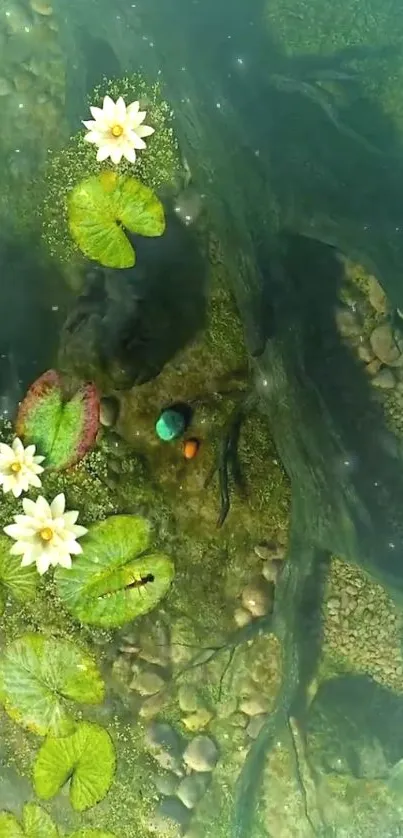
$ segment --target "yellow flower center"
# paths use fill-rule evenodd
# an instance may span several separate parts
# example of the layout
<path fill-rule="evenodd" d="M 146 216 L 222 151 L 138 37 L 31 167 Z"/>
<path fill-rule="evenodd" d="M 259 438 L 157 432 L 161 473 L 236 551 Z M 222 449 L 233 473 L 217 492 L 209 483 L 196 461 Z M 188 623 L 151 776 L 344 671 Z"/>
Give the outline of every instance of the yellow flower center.
<path fill-rule="evenodd" d="M 53 535 L 53 531 L 51 527 L 45 527 L 41 530 L 40 530 L 39 534 L 43 541 L 48 542 L 52 539 Z"/>
<path fill-rule="evenodd" d="M 10 469 L 14 474 L 18 474 L 21 470 L 22 466 L 21 467 L 21 463 L 17 462 L 13 462 L 10 467 Z"/>
<path fill-rule="evenodd" d="M 117 138 L 121 136 L 123 133 L 123 128 L 120 124 L 116 124 L 112 127 L 111 131 L 112 135 Z"/>

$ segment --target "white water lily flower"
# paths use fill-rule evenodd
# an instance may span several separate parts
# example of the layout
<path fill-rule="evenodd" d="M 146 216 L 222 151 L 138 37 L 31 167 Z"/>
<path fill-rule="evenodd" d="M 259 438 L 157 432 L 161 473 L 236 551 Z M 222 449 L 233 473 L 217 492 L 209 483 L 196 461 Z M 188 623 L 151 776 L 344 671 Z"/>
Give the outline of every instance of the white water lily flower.
<path fill-rule="evenodd" d="M 45 459 L 43 456 L 35 455 L 36 445 L 30 445 L 25 448 L 21 441 L 17 436 L 14 440 L 11 446 L 4 443 L 0 443 L 0 484 L 5 494 L 11 491 L 16 499 L 24 492 L 28 491 L 30 486 L 40 488 L 42 484 L 38 475 L 43 472 L 43 468 L 40 464 Z"/>
<path fill-rule="evenodd" d="M 79 513 L 75 511 L 65 511 L 65 497 L 63 493 L 56 496 L 50 505 L 43 496 L 39 496 L 35 502 L 25 498 L 22 503 L 25 515 L 18 515 L 14 516 L 15 523 L 5 527 L 4 532 L 16 541 L 9 552 L 13 555 L 22 555 L 21 567 L 25 567 L 36 562 L 38 572 L 42 575 L 52 566 L 60 565 L 66 568 L 71 568 L 72 563 L 71 556 L 80 554 L 83 550 L 76 540 L 87 533 L 87 528 L 75 524 Z"/>
<path fill-rule="evenodd" d="M 140 105 L 137 100 L 127 106 L 121 96 L 115 103 L 109 96 L 104 96 L 103 108 L 89 107 L 94 120 L 83 121 L 84 126 L 89 130 L 84 139 L 98 146 L 97 161 L 105 161 L 109 156 L 114 164 L 119 164 L 123 156 L 130 162 L 134 163 L 136 159 L 136 150 L 146 149 L 146 144 L 143 138 L 152 135 L 155 129 L 143 124 L 146 115 L 146 111 L 140 111 Z"/>

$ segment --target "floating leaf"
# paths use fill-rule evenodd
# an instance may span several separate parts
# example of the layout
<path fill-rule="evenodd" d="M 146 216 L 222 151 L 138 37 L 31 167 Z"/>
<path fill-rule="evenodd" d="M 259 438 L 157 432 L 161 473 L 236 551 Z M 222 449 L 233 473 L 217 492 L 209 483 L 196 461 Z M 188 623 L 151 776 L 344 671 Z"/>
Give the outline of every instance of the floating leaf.
<path fill-rule="evenodd" d="M 91 828 L 85 827 L 80 829 L 67 837 L 69 838 L 116 838 L 115 834 L 114 834 L 109 831 L 102 830 Z"/>
<path fill-rule="evenodd" d="M 13 814 L 6 812 L 0 812 L 0 838 L 25 838 L 23 830 L 19 823 L 17 819 Z"/>
<path fill-rule="evenodd" d="M 95 440 L 99 425 L 99 395 L 94 384 L 89 383 L 81 385 L 73 394 L 66 397 L 64 392 L 61 378 L 57 371 L 49 370 L 36 380 L 30 388 L 20 406 L 16 422 L 16 434 L 26 442 L 36 444 L 38 453 L 45 456 L 45 467 L 57 469 L 63 469 L 78 462 L 92 446 Z"/>
<path fill-rule="evenodd" d="M 10 540 L 4 536 L 0 534 L 0 615 L 3 611 L 9 594 L 20 602 L 25 602 L 34 598 L 36 591 L 38 579 L 38 575 L 35 567 L 21 567 L 21 557 L 18 557 L 10 555 Z"/>
<path fill-rule="evenodd" d="M 34 803 L 29 803 L 24 806 L 22 819 L 23 825 L 22 827 L 16 817 L 10 813 L 4 812 L 0 813 L 0 838 L 58 838 L 59 834 L 58 830 L 51 817 L 41 807 Z"/>
<path fill-rule="evenodd" d="M 40 798 L 48 800 L 56 795 L 66 782 L 71 779 L 70 790 L 70 802 L 74 809 L 81 812 L 93 806 L 105 797 L 111 785 L 115 773 L 116 761 L 114 745 L 107 731 L 95 724 L 84 722 L 78 724 L 75 731 L 72 735 L 59 738 L 48 738 L 40 748 L 34 766 L 33 774 L 35 791 Z"/>
<path fill-rule="evenodd" d="M 66 698 L 81 703 L 95 704 L 102 702 L 104 695 L 104 685 L 95 662 L 72 642 L 50 638 L 28 633 L 10 644 L 0 658 L 0 699 L 9 715 L 26 728 L 42 735 L 49 733 L 62 736 L 74 730 L 74 724 L 66 705 Z"/>
<path fill-rule="evenodd" d="M 166 593 L 173 579 L 174 569 L 172 561 L 162 553 L 144 555 L 149 539 L 149 525 L 142 517 L 121 515 L 109 518 L 92 526 L 83 543 L 83 553 L 75 559 L 72 568 L 67 571 L 59 567 L 55 574 L 59 595 L 67 608 L 80 622 L 103 627 L 114 627 L 119 626 L 152 609 Z"/>
<path fill-rule="evenodd" d="M 144 236 L 153 237 L 162 235 L 165 229 L 165 220 L 163 206 L 153 191 L 135 178 L 116 174 L 110 170 L 82 181 L 72 191 L 68 199 L 68 216 L 71 235 L 86 256 L 108 267 L 115 268 L 129 268 L 135 264 L 135 253 L 132 245 L 125 233 L 122 225 L 132 232 Z"/>

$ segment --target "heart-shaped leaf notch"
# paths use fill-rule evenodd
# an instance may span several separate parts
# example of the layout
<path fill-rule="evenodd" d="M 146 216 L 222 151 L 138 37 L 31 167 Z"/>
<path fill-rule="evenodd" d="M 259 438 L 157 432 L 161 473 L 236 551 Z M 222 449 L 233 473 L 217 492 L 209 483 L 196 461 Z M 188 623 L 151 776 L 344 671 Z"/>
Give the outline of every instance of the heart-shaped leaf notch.
<path fill-rule="evenodd" d="M 83 544 L 83 553 L 75 559 L 73 567 L 66 571 L 62 568 L 57 568 L 55 575 L 59 595 L 68 610 L 81 622 L 106 628 L 120 626 L 153 609 L 167 592 L 174 576 L 173 560 L 161 553 L 146 554 L 150 536 L 149 524 L 144 518 L 128 515 L 116 515 L 91 526 Z"/>
<path fill-rule="evenodd" d="M 28 803 L 23 807 L 22 818 L 22 823 L 12 814 L 8 812 L 0 812 L 0 838 L 59 838 L 59 832 L 51 817 L 39 806 L 33 803 Z"/>
<path fill-rule="evenodd" d="M 162 235 L 165 229 L 165 219 L 163 206 L 153 191 L 135 178 L 117 174 L 112 171 L 107 171 L 84 180 L 73 189 L 68 198 L 68 218 L 71 235 L 83 253 L 89 258 L 111 268 L 129 268 L 135 264 L 135 251 L 123 228 L 142 236 L 155 237 Z"/>
<path fill-rule="evenodd" d="M 27 443 L 37 445 L 37 452 L 46 458 L 44 464 L 47 468 L 64 469 L 78 462 L 94 444 L 99 425 L 99 415 L 100 401 L 98 392 L 94 384 L 90 383 L 80 385 L 72 392 L 66 393 L 61 376 L 54 370 L 49 370 L 32 384 L 20 406 L 16 422 L 16 434 Z"/>
<path fill-rule="evenodd" d="M 33 599 L 35 596 L 39 575 L 33 566 L 25 567 L 21 567 L 21 557 L 10 555 L 10 541 L 6 536 L 0 535 L 0 614 L 3 613 L 8 596 L 15 598 L 18 602 L 26 602 Z"/>
<path fill-rule="evenodd" d="M 27 634 L 12 642 L 5 650 L 0 658 L 0 699 L 10 717 L 28 729 L 41 735 L 51 734 L 62 737 L 75 729 L 74 721 L 68 710 L 68 701 L 90 704 L 101 703 L 104 697 L 104 684 L 98 669 L 93 659 L 72 642 L 33 634 Z"/>
<path fill-rule="evenodd" d="M 43 800 L 48 800 L 55 796 L 70 779 L 70 803 L 75 810 L 81 812 L 93 806 L 105 797 L 112 783 L 116 766 L 116 757 L 113 743 L 107 731 L 100 726 L 92 723 L 84 722 L 78 724 L 75 731 L 72 735 L 59 738 L 48 738 L 40 748 L 34 766 L 33 777 L 36 794 Z"/>

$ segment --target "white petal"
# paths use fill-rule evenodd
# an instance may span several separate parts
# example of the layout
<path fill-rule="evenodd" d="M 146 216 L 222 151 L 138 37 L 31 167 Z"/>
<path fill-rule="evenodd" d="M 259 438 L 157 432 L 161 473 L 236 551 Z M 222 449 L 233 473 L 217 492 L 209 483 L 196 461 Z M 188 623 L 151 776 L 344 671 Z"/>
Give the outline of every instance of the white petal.
<path fill-rule="evenodd" d="M 28 547 L 27 546 L 27 550 L 24 553 L 21 563 L 21 567 L 26 567 L 30 565 L 35 562 L 35 555 L 33 550 Z"/>
<path fill-rule="evenodd" d="M 66 553 L 67 554 L 62 554 L 60 553 L 57 558 L 57 560 L 55 563 L 65 568 L 70 569 L 72 566 L 72 561 L 70 555 Z"/>
<path fill-rule="evenodd" d="M 33 459 L 32 467 L 35 471 L 36 473 L 40 473 L 44 471 L 44 467 L 39 464 L 44 461 L 46 457 L 40 456 L 35 456 Z"/>
<path fill-rule="evenodd" d="M 25 498 L 22 502 L 23 508 L 26 515 L 35 519 L 37 515 L 37 510 L 36 503 L 33 501 L 29 499 Z"/>
<path fill-rule="evenodd" d="M 132 130 L 128 132 L 128 138 L 133 147 L 137 149 L 145 149 L 146 145 L 144 141 L 135 133 L 136 132 Z"/>
<path fill-rule="evenodd" d="M 139 112 L 139 109 L 140 105 L 139 101 L 133 101 L 135 102 L 129 104 L 126 109 L 126 113 L 129 120 L 136 118 Z"/>
<path fill-rule="evenodd" d="M 151 136 L 154 132 L 155 134 L 155 129 L 150 126 L 140 125 L 136 130 L 137 135 L 140 137 L 144 137 Z"/>
<path fill-rule="evenodd" d="M 106 143 L 100 147 L 97 153 L 97 158 L 96 158 L 98 162 L 102 162 L 106 160 L 110 155 L 111 151 L 111 146 Z"/>
<path fill-rule="evenodd" d="M 12 447 L 4 443 L 0 443 L 0 454 L 5 457 L 9 458 L 10 456 L 13 457 L 13 452 Z"/>
<path fill-rule="evenodd" d="M 2 483 L 3 491 L 5 494 L 12 490 L 13 493 L 15 482 L 15 477 L 12 475 L 3 475 L 2 479 Z"/>
<path fill-rule="evenodd" d="M 97 131 L 91 131 L 85 135 L 84 138 L 85 141 L 95 144 L 99 144 L 102 140 L 103 135 L 101 132 Z"/>
<path fill-rule="evenodd" d="M 62 516 L 64 512 L 65 508 L 65 497 L 64 493 L 61 493 L 55 497 L 50 506 L 51 514 L 53 518 L 58 518 Z"/>
<path fill-rule="evenodd" d="M 98 122 L 103 123 L 104 121 L 105 114 L 103 109 L 98 107 L 91 106 L 90 109 L 91 114 L 95 122 L 98 123 Z"/>
<path fill-rule="evenodd" d="M 3 531 L 12 538 L 17 539 L 21 538 L 21 527 L 17 524 L 11 524 L 3 528 Z"/>
<path fill-rule="evenodd" d="M 97 126 L 97 124 L 96 120 L 88 120 L 86 121 L 82 120 L 82 124 L 89 130 L 91 130 Z"/>
<path fill-rule="evenodd" d="M 82 548 L 80 544 L 76 541 L 74 540 L 70 540 L 64 544 L 64 550 L 59 552 L 65 552 L 72 555 L 78 555 L 82 553 Z"/>
<path fill-rule="evenodd" d="M 40 495 L 36 500 L 36 504 L 35 515 L 36 518 L 41 517 L 52 517 L 52 514 L 50 506 L 45 497 Z M 24 509 L 25 511 L 25 504 Z"/>
<path fill-rule="evenodd" d="M 122 149 L 123 155 L 129 162 L 134 163 L 135 163 L 136 159 L 136 154 L 135 150 L 132 145 L 128 142 L 126 142 L 122 144 Z"/>
<path fill-rule="evenodd" d="M 123 155 L 123 151 L 121 146 L 117 145 L 115 145 L 111 147 L 110 156 L 112 161 L 115 165 L 119 164 L 121 160 Z"/>
<path fill-rule="evenodd" d="M 30 445 L 25 448 L 25 456 L 32 457 L 35 455 L 36 447 L 35 445 Z"/>
<path fill-rule="evenodd" d="M 68 511 L 63 514 L 66 527 L 69 528 L 73 526 L 76 522 L 80 513 L 77 511 Z"/>
<path fill-rule="evenodd" d="M 39 477 L 34 473 L 30 474 L 29 483 L 34 487 L 39 488 L 43 485 Z"/>
<path fill-rule="evenodd" d="M 16 541 L 12 546 L 10 550 L 10 555 L 24 555 L 27 551 L 27 545 L 26 543 L 21 541 Z"/>
<path fill-rule="evenodd" d="M 71 527 L 71 531 L 76 538 L 82 537 L 83 536 L 88 533 L 88 529 L 80 525 L 75 525 Z"/>
<path fill-rule="evenodd" d="M 144 120 L 146 116 L 146 111 L 139 111 L 137 115 L 136 122 L 136 126 L 139 126 Z"/>
<path fill-rule="evenodd" d="M 115 104 L 113 100 L 109 96 L 105 96 L 103 102 L 103 107 L 102 118 L 108 122 L 114 120 L 115 116 Z M 92 115 L 94 116 L 93 108 L 91 110 Z"/>
<path fill-rule="evenodd" d="M 14 453 L 18 455 L 18 456 L 24 453 L 24 447 L 20 438 L 16 437 L 13 441 L 12 446 Z"/>
<path fill-rule="evenodd" d="M 40 575 L 42 575 L 47 572 L 51 563 L 51 554 L 44 551 L 36 558 L 36 563 L 37 569 Z"/>
<path fill-rule="evenodd" d="M 126 120 L 126 106 L 123 98 L 119 97 L 115 105 L 115 111 L 114 118 L 118 124 L 124 124 Z"/>

